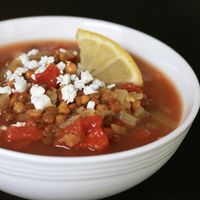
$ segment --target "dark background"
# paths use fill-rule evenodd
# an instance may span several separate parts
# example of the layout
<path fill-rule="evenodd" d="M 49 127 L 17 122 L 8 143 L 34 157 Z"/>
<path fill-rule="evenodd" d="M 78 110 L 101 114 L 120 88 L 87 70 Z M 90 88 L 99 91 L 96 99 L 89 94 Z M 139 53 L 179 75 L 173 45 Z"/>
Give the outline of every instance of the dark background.
<path fill-rule="evenodd" d="M 113 1 L 93 0 L 94 1 L 78 0 L 52 1 L 40 0 L 42 1 L 24 1 L 20 0 L 14 1 L 3 0 L 0 6 L 0 20 L 26 16 L 47 15 L 63 15 L 80 16 L 101 19 L 118 23 L 137 29 L 153 36 L 161 40 L 169 45 L 181 54 L 190 64 L 196 73 L 200 78 L 200 47 L 200 0 L 166 0 L 162 1 L 146 0 L 118 0 Z M 120 194 L 110 197 L 104 200 L 141 200 L 145 199 L 162 200 L 167 200 L 200 199 L 200 176 L 199 155 L 200 137 L 198 131 L 199 115 L 194 122 L 192 128 L 181 146 L 176 153 L 164 167 L 146 181 L 131 189 Z M 0 200 L 20 200 L 22 199 L 0 192 Z"/>

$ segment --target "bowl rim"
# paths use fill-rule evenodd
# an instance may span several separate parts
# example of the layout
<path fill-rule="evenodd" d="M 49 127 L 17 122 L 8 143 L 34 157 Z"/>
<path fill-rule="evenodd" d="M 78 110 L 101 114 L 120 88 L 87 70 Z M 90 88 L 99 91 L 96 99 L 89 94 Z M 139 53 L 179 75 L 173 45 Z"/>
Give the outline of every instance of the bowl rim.
<path fill-rule="evenodd" d="M 145 145 L 132 149 L 119 152 L 98 155 L 84 156 L 74 156 L 70 157 L 60 156 L 36 155 L 34 154 L 24 153 L 6 149 L 0 147 L 0 155 L 2 155 L 16 159 L 16 158 L 25 161 L 44 163 L 70 163 L 96 163 L 104 161 L 111 161 L 129 157 L 132 156 L 139 155 L 157 148 L 168 143 L 170 141 L 178 137 L 191 125 L 197 114 L 200 106 L 200 87 L 198 79 L 195 73 L 192 68 L 188 63 L 182 56 L 169 46 L 163 42 L 156 38 L 150 35 L 143 32 L 130 27 L 115 23 L 103 20 L 91 18 L 83 17 L 72 16 L 52 15 L 45 15 L 43 16 L 31 16 L 27 17 L 13 18 L 5 20 L 0 20 L 0 24 L 5 23 L 11 23 L 17 21 L 42 19 L 46 18 L 51 19 L 62 19 L 81 20 L 79 21 L 87 20 L 92 22 L 101 23 L 105 24 L 109 26 L 114 26 L 119 28 L 137 32 L 139 34 L 152 40 L 162 46 L 162 48 L 166 48 L 185 63 L 185 68 L 190 71 L 191 76 L 195 85 L 193 85 L 195 91 L 193 104 L 191 110 L 184 121 L 184 122 L 179 125 L 176 129 L 165 136 L 157 140 Z"/>

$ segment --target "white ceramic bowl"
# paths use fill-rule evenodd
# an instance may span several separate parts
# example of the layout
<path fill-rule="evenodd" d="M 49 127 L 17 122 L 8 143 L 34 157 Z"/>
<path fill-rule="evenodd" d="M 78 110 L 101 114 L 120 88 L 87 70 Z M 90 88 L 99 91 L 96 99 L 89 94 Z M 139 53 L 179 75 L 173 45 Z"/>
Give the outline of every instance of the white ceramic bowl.
<path fill-rule="evenodd" d="M 139 183 L 149 177 L 168 161 L 177 149 L 187 133 L 199 109 L 200 97 L 199 83 L 192 69 L 184 59 L 172 49 L 161 42 L 145 34 L 130 28 L 108 22 L 84 18 L 70 17 L 32 17 L 28 18 L 14 19 L 0 22 L 0 44 L 5 44 L 24 40 L 56 38 L 63 39 L 74 39 L 77 28 L 79 27 L 95 31 L 104 34 L 120 43 L 124 48 L 155 65 L 165 73 L 177 87 L 183 100 L 183 105 L 184 109 L 182 119 L 179 127 L 171 133 L 163 138 L 150 144 L 135 149 L 122 152 L 99 156 L 83 157 L 53 157 L 32 155 L 0 149 L 0 190 L 21 197 L 31 199 L 47 200 L 64 199 L 72 200 L 73 199 L 96 199 L 106 197 L 123 191 Z"/>

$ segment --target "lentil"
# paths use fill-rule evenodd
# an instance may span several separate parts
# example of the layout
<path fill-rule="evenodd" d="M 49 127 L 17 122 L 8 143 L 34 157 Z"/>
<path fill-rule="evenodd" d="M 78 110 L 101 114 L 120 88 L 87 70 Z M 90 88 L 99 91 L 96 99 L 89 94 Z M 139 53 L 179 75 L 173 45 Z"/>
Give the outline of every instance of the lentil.
<path fill-rule="evenodd" d="M 25 108 L 25 105 L 21 102 L 15 102 L 13 106 L 13 110 L 18 113 L 20 113 L 24 112 Z"/>

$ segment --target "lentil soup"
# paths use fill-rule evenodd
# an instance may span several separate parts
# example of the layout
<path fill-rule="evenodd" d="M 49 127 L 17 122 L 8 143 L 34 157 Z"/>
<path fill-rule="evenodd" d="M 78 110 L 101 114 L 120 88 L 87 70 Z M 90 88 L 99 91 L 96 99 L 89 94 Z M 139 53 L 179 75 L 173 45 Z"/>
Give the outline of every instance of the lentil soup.
<path fill-rule="evenodd" d="M 94 155 L 117 152 L 134 148 L 150 143 L 164 136 L 176 128 L 180 120 L 182 108 L 181 100 L 178 93 L 173 85 L 164 74 L 143 60 L 134 56 L 134 58 L 142 73 L 144 82 L 143 86 L 139 87 L 131 83 L 112 83 L 107 84 L 95 78 L 87 71 L 82 71 L 79 61 L 79 50 L 76 42 L 55 40 L 53 41 L 31 41 L 4 46 L 0 48 L 0 133 L 0 147 L 17 151 L 34 154 L 57 156 L 79 156 Z"/>

